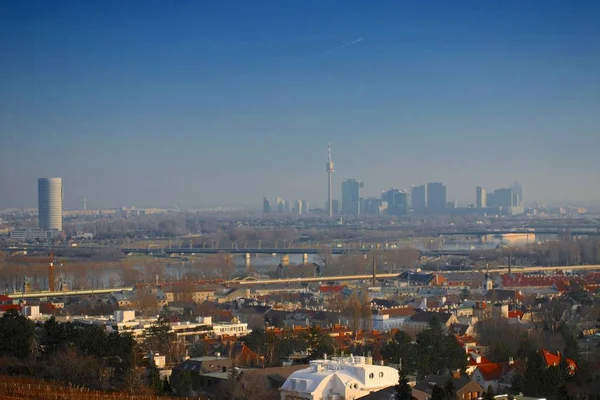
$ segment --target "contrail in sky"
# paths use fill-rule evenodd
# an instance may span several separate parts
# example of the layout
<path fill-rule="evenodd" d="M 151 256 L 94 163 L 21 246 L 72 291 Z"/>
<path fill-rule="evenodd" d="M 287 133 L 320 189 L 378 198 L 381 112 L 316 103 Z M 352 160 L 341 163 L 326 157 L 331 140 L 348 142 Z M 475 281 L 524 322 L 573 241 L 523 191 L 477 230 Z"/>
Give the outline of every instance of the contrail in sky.
<path fill-rule="evenodd" d="M 335 47 L 319 52 L 316 53 L 309 57 L 310 58 L 311 58 L 315 56 L 321 55 L 340 50 L 347 47 L 354 45 L 364 40 L 362 39 L 364 38 L 359 38 L 357 39 L 343 44 L 339 46 Z"/>

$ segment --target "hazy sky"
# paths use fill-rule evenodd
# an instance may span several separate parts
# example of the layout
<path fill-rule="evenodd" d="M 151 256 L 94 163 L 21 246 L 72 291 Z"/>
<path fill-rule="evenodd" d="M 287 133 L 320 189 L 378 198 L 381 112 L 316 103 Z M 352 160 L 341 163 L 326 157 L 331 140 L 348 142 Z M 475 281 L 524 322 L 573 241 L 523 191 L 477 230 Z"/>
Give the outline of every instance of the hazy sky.
<path fill-rule="evenodd" d="M 327 139 L 332 138 L 336 199 L 342 179 L 353 178 L 365 181 L 364 196 L 377 195 L 382 189 L 434 181 L 445 181 L 450 199 L 473 202 L 477 183 L 490 189 L 519 181 L 523 184 L 525 200 L 600 201 L 600 1 L 454 1 L 294 1 L 290 0 L 256 1 L 30 1 L 0 0 L 0 207 L 28 207 L 37 205 L 37 176 L 62 176 L 66 207 L 81 207 L 86 196 L 89 208 L 127 205 L 196 207 L 218 204 L 261 204 L 262 196 L 307 199 L 322 205 L 326 198 Z"/>

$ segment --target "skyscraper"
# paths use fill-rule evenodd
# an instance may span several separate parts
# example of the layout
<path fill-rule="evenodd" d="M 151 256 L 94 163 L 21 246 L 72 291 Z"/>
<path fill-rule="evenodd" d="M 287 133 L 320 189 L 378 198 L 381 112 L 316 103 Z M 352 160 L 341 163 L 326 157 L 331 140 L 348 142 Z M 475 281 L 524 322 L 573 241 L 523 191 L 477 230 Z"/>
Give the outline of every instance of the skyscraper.
<path fill-rule="evenodd" d="M 277 208 L 277 212 L 279 213 L 283 213 L 285 210 L 285 201 L 279 197 L 277 197 L 276 200 Z"/>
<path fill-rule="evenodd" d="M 328 147 L 328 161 L 326 165 L 326 170 L 328 174 L 328 197 L 327 210 L 329 217 L 333 217 L 332 190 L 332 175 L 334 171 L 333 163 L 331 153 L 331 143 L 329 140 Z"/>
<path fill-rule="evenodd" d="M 295 211 L 297 215 L 302 215 L 304 210 L 303 211 L 303 207 L 304 205 L 302 200 L 296 200 L 295 205 Z"/>
<path fill-rule="evenodd" d="M 272 208 L 271 201 L 266 197 L 264 197 L 263 200 L 263 213 L 268 214 L 272 212 Z"/>
<path fill-rule="evenodd" d="M 348 215 L 360 215 L 360 199 L 361 201 L 360 193 L 360 189 L 364 186 L 363 182 L 359 181 L 355 179 L 348 179 L 342 183 L 342 213 Z"/>
<path fill-rule="evenodd" d="M 486 208 L 487 206 L 487 194 L 486 189 L 480 186 L 477 186 L 476 191 L 476 208 Z"/>
<path fill-rule="evenodd" d="M 408 214 L 409 208 L 409 201 L 408 194 L 403 190 L 393 188 L 389 190 L 382 193 L 382 200 L 387 202 L 387 210 L 388 214 L 400 216 Z"/>
<path fill-rule="evenodd" d="M 524 206 L 523 201 L 523 192 L 522 185 L 517 182 L 515 182 L 512 186 L 513 193 L 513 197 L 512 206 L 515 207 L 520 207 Z"/>
<path fill-rule="evenodd" d="M 417 186 L 412 186 L 411 191 L 411 199 L 413 207 L 423 207 L 423 208 L 427 206 L 427 185 L 419 185 Z"/>
<path fill-rule="evenodd" d="M 446 188 L 444 184 L 437 182 L 432 183 L 427 183 L 427 206 L 430 210 L 435 211 L 442 211 L 446 206 Z"/>
<path fill-rule="evenodd" d="M 493 193 L 487 195 L 487 206 L 500 208 L 500 212 L 504 214 L 524 214 L 524 207 L 522 197 L 522 186 L 516 182 L 512 187 L 495 189 Z"/>
<path fill-rule="evenodd" d="M 55 229 L 62 232 L 62 205 L 63 199 L 62 182 L 61 178 L 38 178 L 38 212 L 39 228 L 43 230 L 51 230 Z"/>

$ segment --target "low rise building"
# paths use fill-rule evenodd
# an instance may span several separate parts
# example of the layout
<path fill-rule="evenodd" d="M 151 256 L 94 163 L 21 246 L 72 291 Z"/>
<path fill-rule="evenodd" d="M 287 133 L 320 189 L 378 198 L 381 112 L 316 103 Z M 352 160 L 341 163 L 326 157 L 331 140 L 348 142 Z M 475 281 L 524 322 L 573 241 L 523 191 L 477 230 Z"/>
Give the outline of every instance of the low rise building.
<path fill-rule="evenodd" d="M 280 390 L 282 400 L 308 399 L 312 400 L 323 399 L 357 399 L 368 395 L 373 392 L 396 385 L 398 381 L 398 371 L 393 368 L 380 365 L 373 365 L 370 357 L 344 357 L 311 361 L 309 367 L 295 372 L 289 376 Z"/>
<path fill-rule="evenodd" d="M 422 311 L 415 314 L 404 322 L 404 328 L 409 329 L 416 331 L 420 331 L 426 329 L 434 318 L 440 323 L 445 330 L 449 330 L 450 326 L 458 322 L 457 318 L 454 314 L 437 312 Z"/>
<path fill-rule="evenodd" d="M 413 307 L 397 307 L 378 310 L 373 313 L 373 330 L 384 332 L 393 329 L 401 329 L 404 325 L 405 321 L 411 318 L 415 314 L 415 310 Z"/>

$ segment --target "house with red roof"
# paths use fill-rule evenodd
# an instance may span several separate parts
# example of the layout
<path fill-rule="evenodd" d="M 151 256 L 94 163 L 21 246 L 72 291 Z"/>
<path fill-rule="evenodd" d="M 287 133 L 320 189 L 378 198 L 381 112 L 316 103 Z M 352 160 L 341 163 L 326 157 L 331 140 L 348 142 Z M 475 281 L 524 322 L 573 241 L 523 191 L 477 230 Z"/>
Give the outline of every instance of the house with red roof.
<path fill-rule="evenodd" d="M 4 295 L 0 295 L 0 313 L 3 313 L 9 310 L 13 309 L 19 311 L 21 311 L 21 307 L 19 304 L 15 304 L 15 302 L 9 297 Z"/>
<path fill-rule="evenodd" d="M 479 352 L 472 351 L 468 353 L 468 359 L 467 366 L 464 372 L 468 375 L 472 375 L 477 368 L 477 367 L 489 365 L 494 364 L 493 362 L 485 357 Z"/>
<path fill-rule="evenodd" d="M 348 286 L 344 285 L 323 285 L 319 287 L 319 292 L 322 294 L 340 294 L 344 288 L 345 289 Z"/>
<path fill-rule="evenodd" d="M 509 309 L 508 314 L 508 318 L 511 319 L 515 319 L 519 321 L 523 318 L 524 314 L 524 313 L 518 310 L 510 311 Z"/>
<path fill-rule="evenodd" d="M 557 354 L 552 353 L 545 349 L 541 349 L 541 354 L 547 367 L 555 367 L 559 365 L 561 360 L 561 356 L 560 352 L 555 353 Z M 570 374 L 573 375 L 577 369 L 577 365 L 575 361 L 568 358 L 565 358 L 570 370 Z"/>
<path fill-rule="evenodd" d="M 486 390 L 487 390 L 491 387 L 495 393 L 503 392 L 512 386 L 512 380 L 516 367 L 513 361 L 501 363 L 489 363 L 478 365 L 475 369 L 471 377 L 471 379 L 479 384 Z"/>

